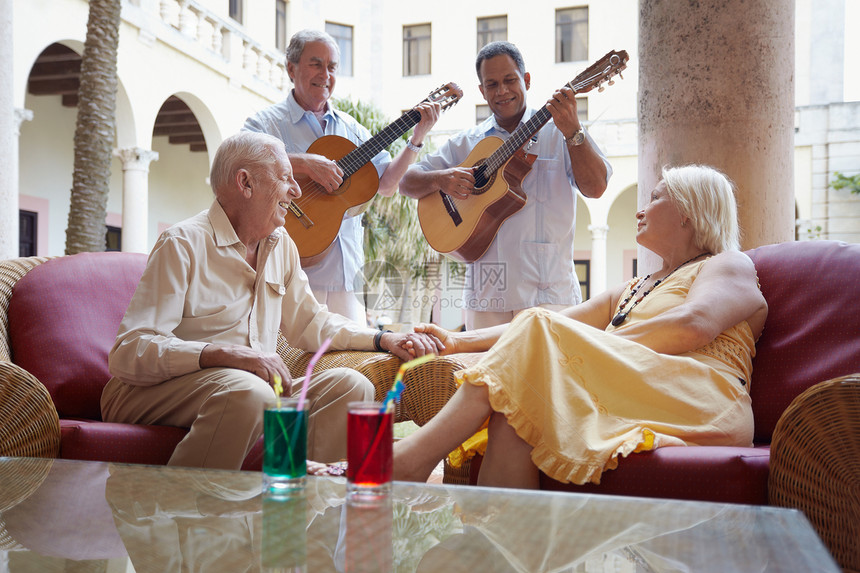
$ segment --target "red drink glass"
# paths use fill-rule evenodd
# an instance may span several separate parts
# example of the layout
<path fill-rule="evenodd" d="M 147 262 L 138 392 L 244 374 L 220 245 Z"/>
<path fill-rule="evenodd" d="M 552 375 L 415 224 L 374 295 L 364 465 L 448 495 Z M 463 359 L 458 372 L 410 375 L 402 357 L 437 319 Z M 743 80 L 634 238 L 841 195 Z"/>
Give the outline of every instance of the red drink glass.
<path fill-rule="evenodd" d="M 347 489 L 350 494 L 373 497 L 387 494 L 390 490 L 393 462 L 392 452 L 393 440 L 393 412 L 382 413 L 382 402 L 353 402 L 348 405 L 347 447 Z"/>

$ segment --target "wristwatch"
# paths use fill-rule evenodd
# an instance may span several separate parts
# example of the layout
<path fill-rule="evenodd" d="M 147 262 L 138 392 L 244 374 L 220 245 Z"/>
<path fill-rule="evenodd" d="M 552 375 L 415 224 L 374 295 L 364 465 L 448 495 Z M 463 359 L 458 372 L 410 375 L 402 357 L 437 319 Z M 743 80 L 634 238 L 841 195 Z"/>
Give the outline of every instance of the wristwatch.
<path fill-rule="evenodd" d="M 569 146 L 578 146 L 582 144 L 585 140 L 585 131 L 581 128 L 571 136 L 565 139 L 565 143 Z"/>
<path fill-rule="evenodd" d="M 409 140 L 408 138 L 406 145 L 408 149 L 416 153 L 420 152 L 420 150 L 423 146 L 423 142 L 421 145 L 415 145 L 410 138 Z"/>

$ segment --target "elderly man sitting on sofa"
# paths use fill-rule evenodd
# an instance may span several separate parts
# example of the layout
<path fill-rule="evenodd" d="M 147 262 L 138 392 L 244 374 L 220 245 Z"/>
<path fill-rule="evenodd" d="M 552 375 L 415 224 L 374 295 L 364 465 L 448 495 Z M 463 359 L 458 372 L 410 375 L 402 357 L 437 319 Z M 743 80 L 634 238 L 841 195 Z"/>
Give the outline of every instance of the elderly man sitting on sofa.
<path fill-rule="evenodd" d="M 125 315 L 109 357 L 111 377 L 102 394 L 101 407 L 104 421 L 138 424 L 159 424 L 191 428 L 168 461 L 172 465 L 237 469 L 262 432 L 263 403 L 275 397 L 272 385 L 277 377 L 289 383 L 291 375 L 276 351 L 278 331 L 305 350 L 316 350 L 329 337 L 335 349 L 386 350 L 408 360 L 407 347 L 417 356 L 437 349 L 438 341 L 429 335 L 382 333 L 356 324 L 325 309 L 312 297 L 295 245 L 283 229 L 290 202 L 301 195 L 282 143 L 272 136 L 242 132 L 225 140 L 216 153 L 210 177 L 215 200 L 209 209 L 165 231 L 154 246 L 143 275 Z M 356 400 L 373 400 L 375 387 L 361 374 L 351 369 L 332 369 L 314 377 L 308 389 L 309 417 L 308 453 L 312 460 L 333 461 L 345 457 L 346 403 Z"/>

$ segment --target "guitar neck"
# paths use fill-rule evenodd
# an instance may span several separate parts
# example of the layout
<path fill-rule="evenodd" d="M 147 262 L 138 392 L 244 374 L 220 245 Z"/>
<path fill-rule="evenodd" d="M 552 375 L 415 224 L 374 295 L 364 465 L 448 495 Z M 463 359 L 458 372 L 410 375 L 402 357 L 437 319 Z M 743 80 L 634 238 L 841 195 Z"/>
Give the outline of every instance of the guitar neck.
<path fill-rule="evenodd" d="M 337 161 L 338 166 L 345 172 L 345 178 L 349 177 L 370 161 L 381 151 L 385 149 L 393 142 L 417 124 L 420 120 L 420 113 L 413 108 L 404 113 L 401 117 L 387 126 L 364 143 Z"/>
<path fill-rule="evenodd" d="M 485 160 L 486 169 L 488 173 L 493 173 L 510 159 L 516 151 L 522 147 L 525 143 L 551 119 L 551 115 L 545 106 L 543 107 L 520 127 L 514 131 L 510 138 L 506 141 L 489 157 Z"/>

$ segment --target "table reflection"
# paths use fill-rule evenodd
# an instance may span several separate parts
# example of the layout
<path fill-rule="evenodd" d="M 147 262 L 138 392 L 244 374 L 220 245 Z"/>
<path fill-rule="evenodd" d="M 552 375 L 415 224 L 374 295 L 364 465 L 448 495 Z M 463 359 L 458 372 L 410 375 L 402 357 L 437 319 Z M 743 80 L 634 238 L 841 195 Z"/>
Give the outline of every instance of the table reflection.
<path fill-rule="evenodd" d="M 0 458 L 0 566 L 13 573 L 67 570 L 154 573 L 177 571 L 427 572 L 509 572 L 568 571 L 575 572 L 746 571 L 839 570 L 800 512 L 775 508 L 584 495 L 395 483 L 392 494 L 374 502 L 347 502 L 345 478 L 310 478 L 303 494 L 286 499 L 261 496 L 261 474 L 66 461 Z"/>

